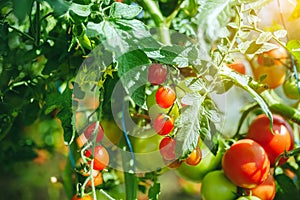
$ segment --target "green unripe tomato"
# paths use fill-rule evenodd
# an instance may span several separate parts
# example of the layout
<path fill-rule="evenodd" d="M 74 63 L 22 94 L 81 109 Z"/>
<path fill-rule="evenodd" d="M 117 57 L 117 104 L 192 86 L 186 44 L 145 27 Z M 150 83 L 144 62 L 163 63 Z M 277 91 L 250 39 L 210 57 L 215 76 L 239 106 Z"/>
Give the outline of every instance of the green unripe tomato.
<path fill-rule="evenodd" d="M 201 195 L 203 200 L 213 200 L 217 199 L 228 200 L 233 200 L 236 198 L 237 190 L 237 186 L 230 181 L 225 175 L 223 171 L 219 170 L 215 171 L 213 171 L 207 174 L 204 178 L 202 182 L 201 189 Z"/>
<path fill-rule="evenodd" d="M 165 165 L 160 155 L 159 146 L 160 142 L 163 138 L 163 137 L 157 134 L 153 129 L 149 129 L 142 133 L 136 136 L 137 137 L 130 136 L 130 140 L 132 144 L 134 153 L 135 153 L 136 162 L 138 170 L 145 172 L 154 171 L 158 169 L 159 168 L 163 168 Z"/>
<path fill-rule="evenodd" d="M 283 86 L 283 90 L 286 96 L 291 99 L 300 99 L 300 91 L 298 89 L 297 82 L 294 76 L 292 76 L 284 82 Z"/>
<path fill-rule="evenodd" d="M 221 146 L 216 155 L 216 156 L 212 153 L 211 153 L 209 149 L 204 143 L 205 142 L 200 142 L 200 148 L 202 152 L 203 157 L 199 164 L 195 166 L 191 166 L 185 163 L 182 163 L 182 164 L 176 171 L 180 177 L 181 177 L 187 180 L 195 182 L 201 182 L 205 175 L 211 171 L 216 170 L 220 164 L 224 151 L 222 147 Z"/>

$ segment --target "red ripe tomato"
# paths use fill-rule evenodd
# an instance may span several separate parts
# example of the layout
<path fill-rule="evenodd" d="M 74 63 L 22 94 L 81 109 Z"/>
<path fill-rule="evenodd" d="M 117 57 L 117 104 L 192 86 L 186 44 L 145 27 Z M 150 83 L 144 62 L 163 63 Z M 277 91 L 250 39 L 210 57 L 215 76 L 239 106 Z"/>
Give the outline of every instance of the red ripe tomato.
<path fill-rule="evenodd" d="M 294 145 L 294 141 L 292 133 L 292 129 L 288 123 L 280 116 L 276 115 L 273 115 L 273 133 L 271 132 L 270 127 L 270 121 L 268 117 L 264 114 L 263 114 L 256 117 L 249 127 L 249 129 L 246 135 L 246 138 L 253 139 L 262 146 L 265 150 L 269 158 L 272 167 L 275 163 L 276 159 L 279 155 L 285 151 L 292 150 Z M 282 158 L 278 164 L 283 164 L 286 160 Z"/>
<path fill-rule="evenodd" d="M 176 158 L 175 152 L 176 144 L 176 140 L 170 137 L 166 137 L 162 139 L 160 143 L 159 148 L 161 154 L 163 158 L 164 159 L 168 161 L 171 160 L 175 160 Z"/>
<path fill-rule="evenodd" d="M 266 180 L 262 183 L 256 187 L 252 189 L 247 191 L 247 192 L 248 195 L 253 194 L 251 195 L 261 198 L 259 199 L 268 200 L 273 200 L 275 196 L 276 192 L 276 188 L 275 181 L 272 175 L 270 174 L 269 174 Z"/>
<path fill-rule="evenodd" d="M 94 160 L 93 169 L 98 170 L 102 170 L 108 165 L 109 161 L 109 155 L 106 149 L 102 146 L 95 146 L 94 156 Z M 85 152 L 85 156 L 91 158 L 92 154 L 92 149 L 89 149 Z M 90 165 L 90 162 L 89 163 Z"/>
<path fill-rule="evenodd" d="M 165 82 L 165 81 L 167 77 L 167 68 L 166 66 L 161 64 L 153 63 L 148 69 L 148 81 L 153 85 L 159 85 Z"/>
<path fill-rule="evenodd" d="M 174 90 L 171 88 L 167 86 L 162 86 L 157 90 L 156 95 L 156 102 L 160 107 L 164 108 L 168 108 L 172 106 L 176 99 L 176 95 Z"/>
<path fill-rule="evenodd" d="M 82 197 L 78 196 L 80 195 L 75 194 L 71 199 L 72 200 L 93 200 L 93 199 L 90 195 L 86 195 Z"/>
<path fill-rule="evenodd" d="M 96 123 L 98 122 L 93 122 L 93 123 L 89 125 L 77 139 L 77 143 L 79 147 L 81 147 L 88 141 L 93 141 L 94 137 L 94 135 L 97 135 L 96 140 L 97 143 L 101 141 L 102 140 L 104 136 L 104 132 L 102 127 L 99 123 L 98 126 L 98 128 L 95 134 L 94 132 L 96 127 Z"/>
<path fill-rule="evenodd" d="M 174 126 L 174 119 L 172 117 L 165 114 L 159 114 L 155 119 L 153 123 L 153 127 L 156 132 L 160 135 L 164 135 L 168 134 L 173 130 Z"/>
<path fill-rule="evenodd" d="M 246 74 L 246 70 L 245 65 L 241 62 L 236 62 L 226 65 L 233 70 L 234 70 L 239 73 L 242 74 Z"/>
<path fill-rule="evenodd" d="M 193 166 L 195 166 L 199 164 L 202 158 L 202 153 L 200 147 L 198 147 L 192 151 L 186 160 L 185 159 L 186 164 Z"/>
<path fill-rule="evenodd" d="M 227 177 L 235 184 L 240 187 L 249 189 L 254 188 L 266 180 L 270 169 L 270 163 L 267 155 L 263 147 L 253 140 L 249 139 L 242 139 L 233 144 L 225 153 L 222 160 L 222 167 Z"/>
<path fill-rule="evenodd" d="M 285 64 L 287 60 L 288 56 L 287 52 L 284 48 L 280 46 L 281 47 L 276 48 L 258 55 L 257 57 L 257 61 L 259 65 L 268 66 L 278 65 L 281 66 Z"/>

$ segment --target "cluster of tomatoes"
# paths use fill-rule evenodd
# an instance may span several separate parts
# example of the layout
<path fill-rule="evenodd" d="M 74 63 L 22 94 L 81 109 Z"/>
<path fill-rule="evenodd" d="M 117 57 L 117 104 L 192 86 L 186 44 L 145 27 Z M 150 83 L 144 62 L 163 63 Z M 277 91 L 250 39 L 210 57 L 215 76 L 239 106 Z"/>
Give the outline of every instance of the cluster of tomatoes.
<path fill-rule="evenodd" d="M 292 128 L 281 116 L 273 115 L 273 121 L 272 130 L 270 127 L 270 120 L 265 114 L 261 114 L 254 119 L 250 125 L 245 137 L 235 142 L 222 153 L 215 156 L 209 154 L 193 169 L 184 165 L 178 168 L 178 174 L 182 177 L 192 181 L 201 182 L 201 194 L 202 198 L 207 200 L 214 199 L 234 200 L 235 199 L 256 199 L 271 200 L 275 198 L 276 188 L 275 181 L 273 175 L 275 166 L 279 166 L 285 163 L 288 159 L 284 157 L 284 152 L 294 149 L 294 141 Z"/>
<path fill-rule="evenodd" d="M 92 165 L 90 164 L 93 163 L 92 170 L 88 169 L 85 173 L 85 170 L 81 170 L 80 173 L 83 177 L 88 177 L 90 176 L 90 172 L 92 172 L 93 179 L 93 183 L 92 184 L 90 177 L 86 185 L 86 187 L 90 187 L 91 188 L 93 184 L 95 187 L 102 184 L 103 182 L 102 172 L 101 171 L 106 168 L 109 162 L 109 154 L 104 146 L 100 145 L 101 142 L 104 136 L 104 132 L 102 127 L 99 123 L 95 122 L 93 122 L 86 127 L 83 132 L 77 139 L 77 143 L 80 148 L 85 146 L 86 145 L 90 145 L 91 147 L 87 148 L 88 149 L 84 151 L 84 156 L 86 157 L 88 165 Z M 88 195 L 85 195 L 82 197 L 79 196 L 81 195 L 75 194 L 72 199 L 72 200 L 85 199 L 92 199 L 92 197 Z M 91 144 L 95 142 L 96 146 L 92 147 Z"/>
<path fill-rule="evenodd" d="M 170 135 L 174 128 L 174 122 L 178 114 L 178 105 L 175 103 L 176 99 L 176 93 L 172 87 L 163 85 L 166 81 L 168 75 L 168 71 L 167 66 L 158 63 L 154 63 L 148 67 L 148 80 L 153 86 L 159 85 L 158 89 L 153 91 L 151 95 L 148 96 L 147 101 L 147 105 L 149 110 L 149 114 L 151 119 L 153 128 L 157 134 L 163 136 L 162 140 L 160 141 L 159 148 L 162 158 L 166 161 L 170 163 L 169 167 L 178 167 L 182 162 L 177 160 L 176 151 L 176 139 Z M 197 165 L 200 161 L 202 157 L 201 151 L 198 146 L 196 149 L 192 151 L 190 155 L 185 161 L 188 165 Z"/>

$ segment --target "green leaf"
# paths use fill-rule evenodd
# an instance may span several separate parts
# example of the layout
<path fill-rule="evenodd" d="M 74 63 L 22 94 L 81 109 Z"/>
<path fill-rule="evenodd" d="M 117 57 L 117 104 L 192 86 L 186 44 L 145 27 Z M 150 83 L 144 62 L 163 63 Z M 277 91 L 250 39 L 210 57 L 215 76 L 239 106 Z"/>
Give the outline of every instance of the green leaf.
<path fill-rule="evenodd" d="M 196 145 L 197 145 L 200 129 L 200 125 L 199 121 L 198 116 L 201 115 L 202 108 L 201 106 L 205 98 L 201 96 L 197 93 L 191 93 L 184 97 L 191 100 L 186 100 L 186 102 L 193 102 L 192 105 L 187 106 L 183 108 L 182 112 L 176 120 L 175 123 L 175 127 L 177 127 L 176 144 L 176 155 L 182 158 L 183 158 L 187 157 L 190 152 L 195 149 Z"/>
<path fill-rule="evenodd" d="M 114 2 L 110 10 L 110 17 L 114 18 L 127 19 L 132 19 L 136 17 L 142 11 L 142 7 L 135 5 L 129 5 L 117 2 Z"/>
<path fill-rule="evenodd" d="M 260 34 L 256 40 L 256 44 L 264 44 L 264 43 L 269 41 L 269 39 L 270 41 L 272 37 L 272 33 L 268 32 L 264 32 Z"/>
<path fill-rule="evenodd" d="M 299 66 L 300 69 L 300 41 L 298 40 L 290 40 L 287 44 L 287 46 L 286 46 L 289 51 L 294 57 L 297 62 L 297 63 Z"/>
<path fill-rule="evenodd" d="M 143 51 L 139 50 L 135 50 L 128 53 L 124 54 L 118 58 L 118 74 L 125 90 L 138 105 L 141 106 L 144 104 L 145 98 L 145 86 L 147 82 L 147 72 L 148 66 L 150 63 L 150 61 L 147 56 Z"/>
<path fill-rule="evenodd" d="M 292 180 L 290 178 L 283 174 L 278 174 L 280 175 L 276 175 L 275 178 L 277 184 L 277 188 L 276 193 L 275 200 L 285 200 L 287 199 L 292 200 L 297 200 L 299 196 L 299 193 L 296 186 Z"/>
<path fill-rule="evenodd" d="M 84 5 L 73 3 L 72 3 L 69 8 L 69 11 L 72 11 L 79 16 L 85 17 L 89 16 L 91 12 L 90 7 L 90 5 Z"/>
<path fill-rule="evenodd" d="M 284 38 L 286 37 L 287 33 L 287 31 L 285 30 L 278 30 L 273 33 L 274 35 L 277 39 Z"/>
<path fill-rule="evenodd" d="M 68 145 L 73 137 L 73 128 L 72 123 L 73 125 L 72 118 L 72 90 L 67 87 L 63 93 L 62 94 L 58 93 L 52 93 L 48 95 L 47 94 L 45 109 L 49 108 L 49 106 L 52 110 L 54 107 L 58 109 L 60 111 L 57 113 L 57 117 L 61 120 L 63 129 L 64 131 L 64 140 Z"/>
<path fill-rule="evenodd" d="M 160 193 L 160 183 L 155 182 L 150 188 L 148 194 L 148 198 L 152 200 L 157 200 Z"/>
<path fill-rule="evenodd" d="M 13 9 L 14 7 L 13 11 L 15 15 L 18 19 L 21 22 L 23 22 L 25 18 L 26 20 L 26 15 L 29 15 L 30 13 L 31 8 L 33 1 L 34 0 L 12 0 L 13 4 Z"/>
<path fill-rule="evenodd" d="M 68 11 L 71 4 L 71 3 L 64 0 L 45 0 L 52 8 L 57 15 L 59 16 L 64 15 Z"/>
<path fill-rule="evenodd" d="M 257 52 L 255 51 L 257 51 L 264 45 L 262 44 L 257 44 L 256 42 L 252 42 L 248 48 L 247 49 L 245 53 L 248 54 L 253 54 Z"/>
<path fill-rule="evenodd" d="M 209 40 L 212 41 L 216 40 L 219 36 L 219 31 L 229 23 L 231 18 L 235 15 L 235 13 L 232 8 L 231 5 L 232 1 L 230 0 L 207 0 L 205 1 L 201 1 L 201 5 L 200 5 L 198 10 L 198 14 L 196 17 L 196 22 L 199 26 L 199 30 L 204 32 L 204 36 Z"/>

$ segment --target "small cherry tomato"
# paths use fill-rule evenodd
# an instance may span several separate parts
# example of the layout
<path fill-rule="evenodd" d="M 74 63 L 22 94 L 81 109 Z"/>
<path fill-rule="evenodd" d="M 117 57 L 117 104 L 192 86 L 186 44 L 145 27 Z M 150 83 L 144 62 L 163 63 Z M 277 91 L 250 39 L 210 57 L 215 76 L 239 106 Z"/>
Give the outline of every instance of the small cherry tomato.
<path fill-rule="evenodd" d="M 233 70 L 241 74 L 246 74 L 246 70 L 245 65 L 241 62 L 236 62 L 226 65 Z"/>
<path fill-rule="evenodd" d="M 160 135 L 166 135 L 170 133 L 173 130 L 174 126 L 174 119 L 171 117 L 165 114 L 159 114 L 155 119 L 153 123 L 153 127 L 156 132 Z"/>
<path fill-rule="evenodd" d="M 263 147 L 267 154 L 269 158 L 271 166 L 274 166 L 276 160 L 279 155 L 285 151 L 292 150 L 294 146 L 294 142 L 292 130 L 290 126 L 281 116 L 277 115 L 273 115 L 273 133 L 271 132 L 270 127 L 270 122 L 269 117 L 263 114 L 256 117 L 252 123 L 250 124 L 249 129 L 245 137 L 251 139 L 259 143 Z M 282 158 L 278 164 L 283 164 L 286 160 Z"/>
<path fill-rule="evenodd" d="M 93 199 L 90 195 L 86 195 L 81 197 L 79 195 L 75 194 L 71 199 L 72 200 L 93 200 Z"/>
<path fill-rule="evenodd" d="M 102 170 L 108 165 L 109 161 L 109 155 L 106 149 L 102 146 L 95 146 L 94 156 L 94 160 L 93 169 L 98 170 Z M 85 153 L 85 156 L 91 158 L 92 154 L 92 149 L 88 149 Z M 90 160 L 89 163 L 90 165 Z"/>
<path fill-rule="evenodd" d="M 148 81 L 153 85 L 159 85 L 165 82 L 165 81 L 167 77 L 167 72 L 168 74 L 167 68 L 166 66 L 161 64 L 153 63 L 153 64 L 149 66 L 148 71 Z"/>
<path fill-rule="evenodd" d="M 163 158 L 164 159 L 168 161 L 171 160 L 175 160 L 176 158 L 175 150 L 176 146 L 176 140 L 170 137 L 166 137 L 161 140 L 159 147 L 160 152 Z"/>
<path fill-rule="evenodd" d="M 247 191 L 247 194 L 251 195 L 250 194 L 260 198 L 260 199 L 267 200 L 273 200 L 275 196 L 276 192 L 276 188 L 275 181 L 272 175 L 270 174 L 269 174 L 266 180 L 262 183 L 256 187 L 252 189 Z"/>
<path fill-rule="evenodd" d="M 159 106 L 163 108 L 167 108 L 171 107 L 174 103 L 176 99 L 176 95 L 174 90 L 171 88 L 167 86 L 162 86 L 157 90 L 156 95 L 156 102 Z"/>
<path fill-rule="evenodd" d="M 88 141 L 93 141 L 94 137 L 94 135 L 97 135 L 96 139 L 96 143 L 100 142 L 103 138 L 104 136 L 104 132 L 102 127 L 99 123 L 98 126 L 96 133 L 95 130 L 97 122 L 94 122 L 88 126 L 83 132 L 77 139 L 77 143 L 79 147 L 81 147 Z"/>
<path fill-rule="evenodd" d="M 257 187 L 261 183 L 266 180 L 270 169 L 270 162 L 266 153 L 262 146 L 253 140 L 249 139 L 242 139 L 233 144 L 225 153 L 222 160 L 222 167 L 226 176 L 235 184 L 240 187 L 249 189 Z"/>
<path fill-rule="evenodd" d="M 103 179 L 102 174 L 100 171 L 96 176 L 93 177 L 94 185 L 95 187 L 102 184 L 103 183 Z M 86 185 L 86 186 L 91 187 L 92 187 L 92 183 L 91 180 L 89 180 Z"/>
<path fill-rule="evenodd" d="M 197 148 L 193 150 L 185 161 L 185 163 L 189 164 L 187 165 L 195 166 L 199 164 L 202 158 L 202 153 L 200 148 L 199 147 L 195 147 Z"/>

